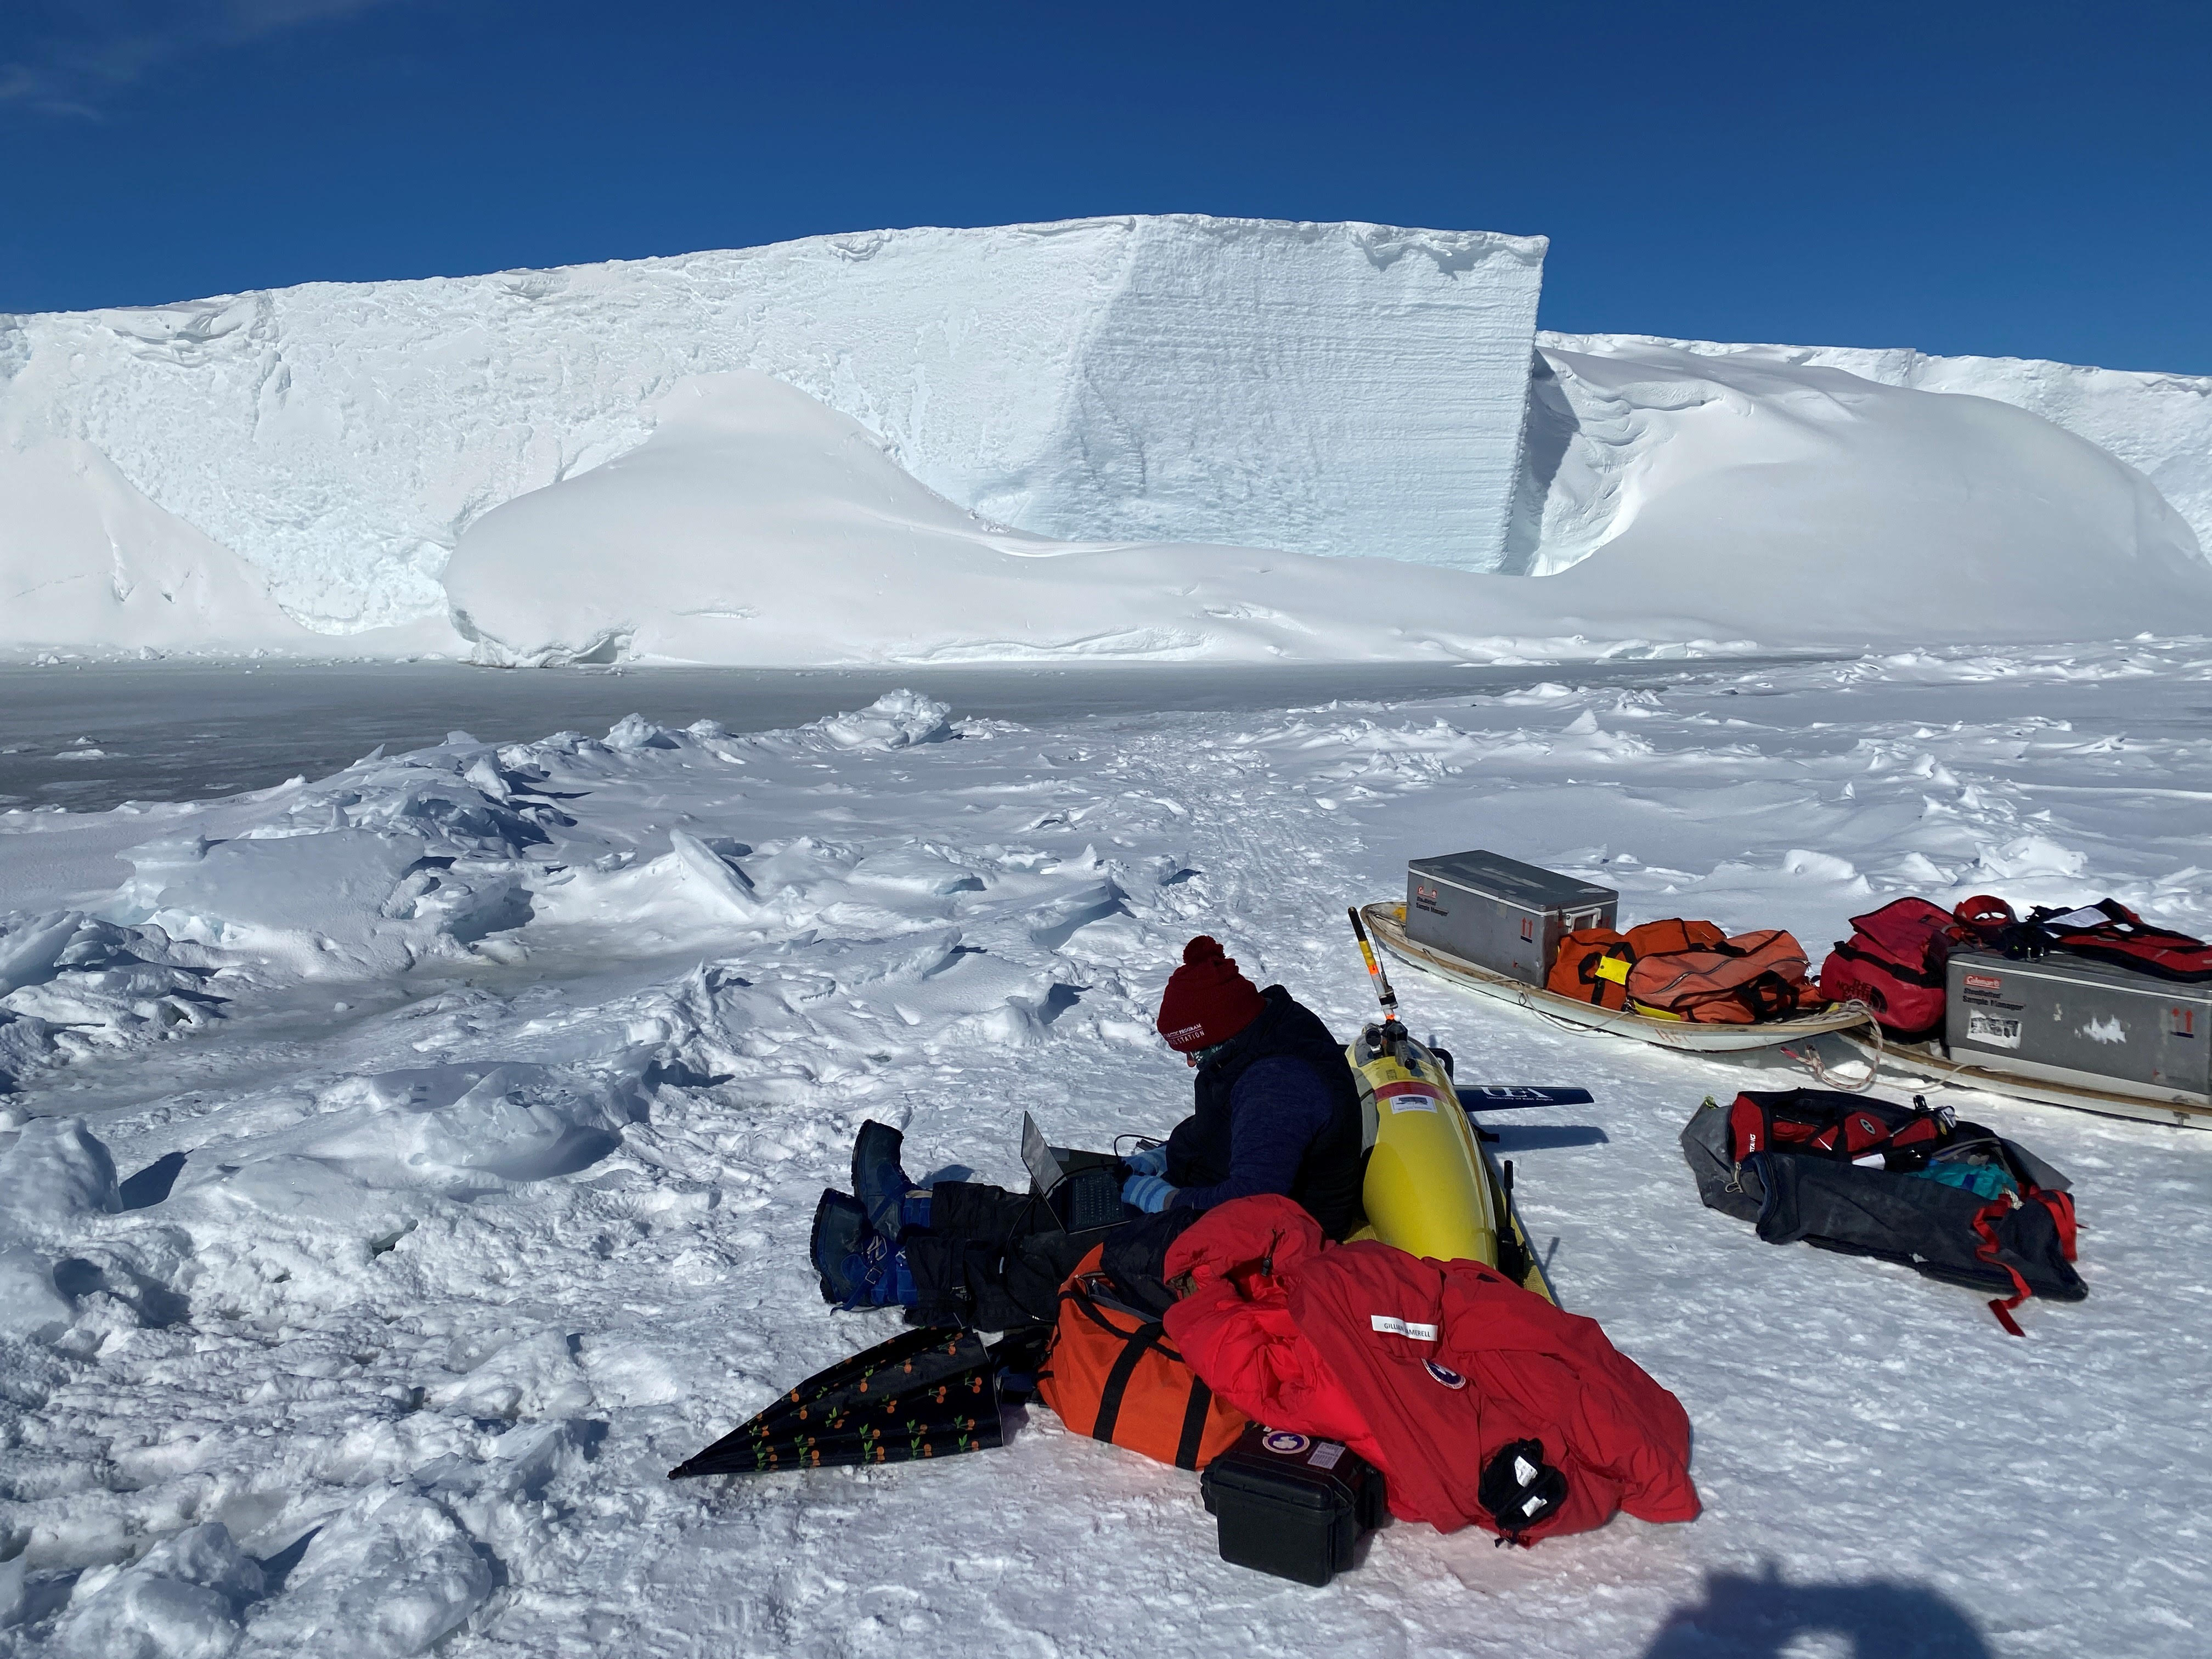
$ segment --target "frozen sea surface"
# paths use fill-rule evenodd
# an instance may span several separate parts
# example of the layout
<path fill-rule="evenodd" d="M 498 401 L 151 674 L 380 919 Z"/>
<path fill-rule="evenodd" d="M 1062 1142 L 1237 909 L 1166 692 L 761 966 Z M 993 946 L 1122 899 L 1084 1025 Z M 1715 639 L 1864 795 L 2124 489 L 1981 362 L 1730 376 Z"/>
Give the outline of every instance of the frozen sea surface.
<path fill-rule="evenodd" d="M 164 664 L 0 666 L 0 809 L 45 805 L 100 811 L 125 802 L 202 799 L 333 772 L 380 745 L 394 751 L 439 742 L 456 728 L 491 744 L 532 739 L 565 727 L 599 732 L 632 711 L 675 726 L 708 717 L 738 732 L 776 729 L 864 706 L 884 691 L 908 686 L 950 702 L 964 714 L 1025 721 L 1139 712 L 1261 709 L 1346 700 L 1385 701 L 1511 690 L 1557 676 L 1556 667 L 1441 665 L 1255 667 L 1133 665 L 806 670 L 657 667 L 507 671 L 432 662 L 391 665 Z M 1705 670 L 1705 664 L 1635 659 L 1575 668 L 1581 684 L 1656 687 Z M 1722 664 L 1728 673 L 1789 659 L 1748 658 Z"/>
<path fill-rule="evenodd" d="M 1406 857 L 1483 844 L 1619 888 L 1629 922 L 1677 914 L 1791 929 L 1816 948 L 1896 893 L 2069 903 L 2110 893 L 2187 932 L 2212 933 L 2212 641 L 1725 666 L 1622 685 L 1581 667 L 1492 690 L 1404 687 L 1376 702 L 1000 714 L 901 693 L 775 731 L 623 717 L 600 738 L 544 737 L 582 713 L 550 710 L 509 742 L 445 740 L 228 799 L 0 816 L 0 1655 L 550 1655 L 1508 1656 L 1553 1659 L 2129 1655 L 2188 1659 L 2207 1651 L 2212 1455 L 2203 1424 L 2212 1325 L 2212 1135 L 1956 1093 L 1946 1098 L 2067 1170 L 2080 1203 L 2086 1303 L 2024 1307 L 2025 1340 L 2003 1335 L 1978 1297 L 1884 1264 L 1771 1245 L 1698 1205 L 1674 1137 L 1703 1096 L 1803 1080 L 1778 1054 L 1727 1063 L 1586 1036 L 1401 974 L 1407 1016 L 1483 1081 L 1582 1084 L 1595 1102 L 1498 1120 L 1528 1221 L 1561 1294 L 1686 1403 L 1705 1514 L 1686 1527 L 1630 1522 L 1522 1552 L 1394 1523 L 1330 1589 L 1315 1592 L 1221 1564 L 1194 1478 L 1072 1435 L 1033 1407 L 1001 1450 L 929 1465 L 670 1484 L 664 1472 L 811 1372 L 892 1332 L 892 1318 L 827 1310 L 804 1258 L 808 1217 L 868 1115 L 903 1125 L 916 1173 L 957 1164 L 1012 1182 L 1023 1109 L 1073 1145 L 1173 1122 L 1190 1087 L 1149 1018 L 1181 943 L 1202 929 L 1351 1033 L 1370 1006 L 1342 907 L 1401 890 Z M 650 682 L 513 677 L 623 698 Z"/>

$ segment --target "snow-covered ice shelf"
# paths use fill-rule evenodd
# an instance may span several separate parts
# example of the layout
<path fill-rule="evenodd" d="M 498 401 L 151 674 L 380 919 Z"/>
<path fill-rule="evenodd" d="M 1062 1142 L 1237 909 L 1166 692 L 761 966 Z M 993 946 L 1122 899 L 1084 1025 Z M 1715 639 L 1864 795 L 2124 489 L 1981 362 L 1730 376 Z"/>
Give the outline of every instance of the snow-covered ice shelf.
<path fill-rule="evenodd" d="M 0 649 L 398 657 L 438 653 L 509 665 L 605 659 L 752 665 L 1011 660 L 1352 661 L 1593 656 L 1638 641 L 1764 649 L 2132 636 L 2212 629 L 2212 380 L 1917 354 L 1535 335 L 1541 237 L 1164 216 L 977 229 L 887 231 L 665 259 L 432 281 L 312 285 L 150 308 L 0 319 Z"/>
<path fill-rule="evenodd" d="M 1057 538 L 1212 543 L 1389 556 L 1480 569 L 1497 562 L 1512 493 L 1545 244 L 1541 237 L 1162 215 L 970 230 L 886 230 L 665 258 L 449 279 L 301 286 L 149 308 L 0 318 L 0 447 L 78 440 L 104 455 L 151 512 L 198 528 L 264 576 L 277 601 L 315 628 L 338 634 L 443 612 L 442 566 L 462 532 L 486 510 L 635 448 L 653 430 L 655 398 L 685 376 L 747 368 L 774 375 L 861 425 L 924 487 L 990 520 Z"/>
<path fill-rule="evenodd" d="M 2027 1309 L 2027 1341 L 2004 1337 L 1974 1297 L 1875 1263 L 1770 1246 L 1699 1207 L 1674 1137 L 1702 1095 L 1792 1076 L 1601 1042 L 1409 984 L 1409 1012 L 1486 1079 L 1585 1084 L 1597 1104 L 1516 1115 L 1502 1127 L 1531 1229 L 1562 1292 L 1688 1405 L 1707 1514 L 1690 1528 L 1612 1527 L 1524 1553 L 1397 1524 L 1331 1589 L 1314 1594 L 1221 1565 L 1192 1478 L 1067 1434 L 1033 1409 L 1006 1450 L 923 1467 L 671 1486 L 663 1472 L 796 1379 L 892 1328 L 823 1308 L 804 1258 L 807 1216 L 867 1115 L 905 1124 L 916 1161 L 1012 1181 L 1022 1109 L 1078 1142 L 1174 1121 L 1189 1085 L 1148 1024 L 1172 951 L 1202 928 L 1350 1030 L 1368 1006 L 1342 906 L 1395 890 L 1407 855 L 1482 843 L 1619 886 L 1632 921 L 1680 913 L 1827 938 L 1895 891 L 2058 902 L 2111 893 L 2183 928 L 2212 930 L 2203 867 L 2212 646 L 2199 639 L 2081 652 L 1957 651 L 1707 672 L 1655 690 L 1556 683 L 1413 704 L 988 721 L 912 695 L 775 734 L 623 720 L 602 738 L 447 742 L 229 801 L 88 815 L 0 814 L 0 1066 L 15 1081 L 0 1109 L 0 1653 L 652 1654 L 1018 1652 L 1284 1654 L 1747 1655 L 1855 1633 L 1863 1653 L 2196 1655 L 2212 1465 L 2198 1420 L 2211 1316 L 2212 1137 L 1966 1096 L 1960 1103 L 2074 1175 L 2089 1301 Z"/>

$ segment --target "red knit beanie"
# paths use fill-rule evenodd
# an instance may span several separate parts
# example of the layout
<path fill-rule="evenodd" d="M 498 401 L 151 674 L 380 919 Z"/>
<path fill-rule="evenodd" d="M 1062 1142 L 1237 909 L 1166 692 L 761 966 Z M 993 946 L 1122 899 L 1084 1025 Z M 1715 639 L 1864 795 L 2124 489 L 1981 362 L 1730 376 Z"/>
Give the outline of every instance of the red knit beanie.
<path fill-rule="evenodd" d="M 1156 1026 L 1170 1048 L 1185 1054 L 1227 1042 L 1250 1024 L 1265 1008 L 1261 994 L 1212 937 L 1200 935 L 1185 946 L 1182 965 L 1173 973 L 1163 997 Z"/>

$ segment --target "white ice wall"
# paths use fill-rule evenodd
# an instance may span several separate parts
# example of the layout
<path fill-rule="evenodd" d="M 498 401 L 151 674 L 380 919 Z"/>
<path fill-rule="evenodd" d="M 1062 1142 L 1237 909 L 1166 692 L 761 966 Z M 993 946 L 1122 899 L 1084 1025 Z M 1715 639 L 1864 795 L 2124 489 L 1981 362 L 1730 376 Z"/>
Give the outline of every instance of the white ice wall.
<path fill-rule="evenodd" d="M 1201 541 L 1389 556 L 1483 570 L 1498 563 L 1516 475 L 1544 239 L 1174 216 L 970 230 L 923 229 L 818 238 L 757 249 L 455 279 L 305 286 L 151 308 L 0 318 L 0 441 L 19 449 L 53 437 L 88 441 L 144 496 L 260 568 L 283 605 L 316 629 L 347 632 L 441 610 L 441 573 L 460 532 L 489 508 L 632 449 L 649 434 L 648 403 L 684 375 L 750 367 L 781 378 L 861 422 L 920 481 L 958 504 L 1018 527 L 1060 537 Z"/>
<path fill-rule="evenodd" d="M 1656 345 L 1701 356 L 1731 356 L 1771 363 L 1838 368 L 1886 386 L 1980 396 L 2027 410 L 2100 446 L 2147 476 L 2191 526 L 2206 555 L 2212 557 L 2212 377 L 2115 370 L 2045 361 L 1973 356 L 1930 356 L 1911 349 L 1796 346 L 1681 341 L 1638 335 L 1571 335 L 1547 332 L 1538 337 L 1545 349 L 1601 356 Z"/>

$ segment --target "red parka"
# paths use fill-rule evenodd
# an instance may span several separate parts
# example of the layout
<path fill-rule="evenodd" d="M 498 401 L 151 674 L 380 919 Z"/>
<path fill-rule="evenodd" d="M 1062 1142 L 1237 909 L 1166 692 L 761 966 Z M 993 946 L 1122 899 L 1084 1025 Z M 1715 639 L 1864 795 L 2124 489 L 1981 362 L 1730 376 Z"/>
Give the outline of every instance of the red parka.
<path fill-rule="evenodd" d="M 1258 1195 L 1224 1204 L 1180 1236 L 1166 1257 L 1168 1279 L 1190 1276 L 1192 1291 L 1165 1314 L 1166 1334 L 1216 1395 L 1269 1426 L 1342 1440 L 1384 1472 L 1392 1513 L 1450 1532 L 1471 1522 L 1498 1530 L 1475 1496 L 1483 1467 L 1507 1443 L 1533 1437 L 1568 1481 L 1567 1500 L 1523 1534 L 1524 1540 L 1602 1526 L 1619 1508 L 1649 1522 L 1689 1521 L 1701 1508 L 1688 1474 L 1689 1423 L 1677 1399 L 1614 1349 L 1595 1321 L 1564 1312 L 1480 1263 L 1419 1259 L 1376 1242 L 1331 1245 L 1310 1216 L 1282 1196 Z"/>

